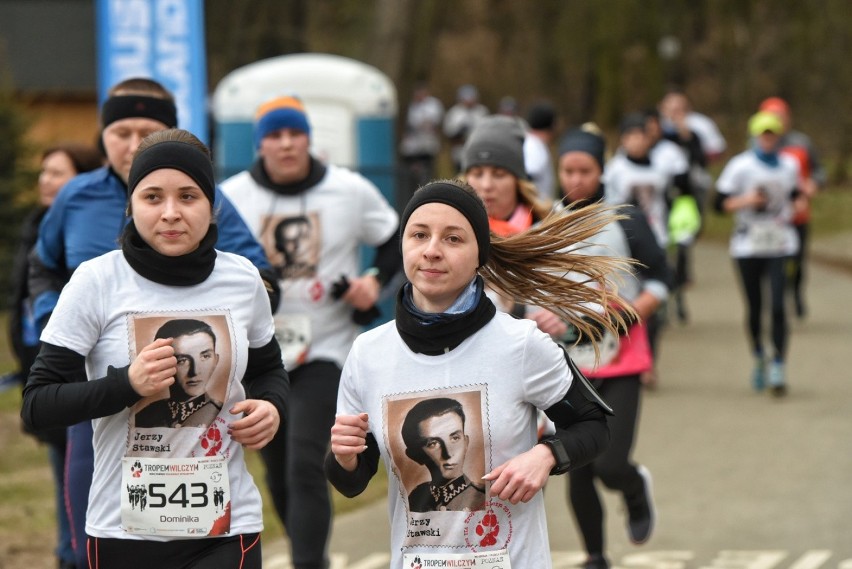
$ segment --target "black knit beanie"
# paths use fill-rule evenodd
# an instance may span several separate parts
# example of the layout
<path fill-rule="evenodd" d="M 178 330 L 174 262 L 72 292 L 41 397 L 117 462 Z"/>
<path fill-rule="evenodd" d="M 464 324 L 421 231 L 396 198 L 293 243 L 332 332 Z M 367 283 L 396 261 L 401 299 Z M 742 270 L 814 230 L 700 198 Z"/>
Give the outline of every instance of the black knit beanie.
<path fill-rule="evenodd" d="M 591 132 L 577 128 L 568 131 L 561 140 L 558 149 L 558 153 L 560 157 L 566 153 L 575 151 L 587 153 L 594 158 L 603 171 L 604 166 L 606 141 L 600 136 Z"/>
<path fill-rule="evenodd" d="M 415 191 L 405 208 L 400 220 L 400 249 L 404 240 L 404 233 L 408 220 L 414 211 L 421 206 L 428 203 L 442 203 L 450 206 L 459 211 L 471 224 L 477 242 L 479 266 L 486 265 L 490 251 L 490 232 L 488 218 L 485 208 L 482 202 L 474 193 L 466 191 L 455 183 L 438 181 L 430 183 Z"/>
<path fill-rule="evenodd" d="M 646 127 L 647 117 L 645 113 L 637 112 L 631 112 L 623 117 L 619 126 L 620 133 L 623 134 L 631 130 L 637 129 L 645 131 Z"/>
<path fill-rule="evenodd" d="M 531 129 L 538 130 L 551 130 L 555 126 L 556 116 L 555 109 L 550 103 L 542 101 L 534 104 L 529 109 L 526 118 L 528 124 Z"/>
<path fill-rule="evenodd" d="M 462 169 L 465 173 L 472 167 L 484 165 L 488 165 L 502 168 L 510 172 L 519 179 L 529 179 L 524 165 L 523 145 L 525 133 L 518 119 L 505 116 L 494 115 L 483 118 L 477 123 L 463 148 L 462 157 Z"/>

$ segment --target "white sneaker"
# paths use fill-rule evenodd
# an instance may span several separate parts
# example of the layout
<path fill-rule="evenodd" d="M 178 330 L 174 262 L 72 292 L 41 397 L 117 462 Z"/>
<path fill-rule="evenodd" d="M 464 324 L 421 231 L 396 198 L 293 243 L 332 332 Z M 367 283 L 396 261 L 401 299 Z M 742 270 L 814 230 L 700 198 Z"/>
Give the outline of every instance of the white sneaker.
<path fill-rule="evenodd" d="M 654 528 L 656 515 L 653 497 L 653 487 L 651 474 L 645 466 L 640 465 L 636 468 L 643 481 L 643 490 L 637 494 L 632 496 L 625 495 L 625 500 L 628 516 L 627 524 L 628 536 L 632 543 L 639 545 L 647 542 L 650 538 Z"/>

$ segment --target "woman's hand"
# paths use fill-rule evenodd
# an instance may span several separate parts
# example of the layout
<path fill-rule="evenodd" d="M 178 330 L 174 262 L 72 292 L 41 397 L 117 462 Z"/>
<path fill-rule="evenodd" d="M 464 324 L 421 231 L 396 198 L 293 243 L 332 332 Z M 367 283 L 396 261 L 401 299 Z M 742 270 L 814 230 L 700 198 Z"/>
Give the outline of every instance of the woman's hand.
<path fill-rule="evenodd" d="M 331 431 L 331 451 L 340 465 L 347 471 L 354 471 L 357 466 L 357 455 L 366 450 L 366 438 L 369 426 L 367 413 L 362 413 L 358 415 L 337 415 Z"/>
<path fill-rule="evenodd" d="M 538 328 L 543 332 L 550 335 L 555 338 L 560 338 L 564 336 L 568 329 L 567 324 L 555 314 L 545 309 L 541 309 L 533 312 L 526 317 L 536 322 Z"/>
<path fill-rule="evenodd" d="M 357 310 L 366 311 L 375 305 L 378 300 L 381 289 L 381 285 L 375 276 L 367 275 L 351 279 L 349 283 L 349 287 L 342 297 L 342 300 L 350 305 Z"/>
<path fill-rule="evenodd" d="M 740 195 L 726 198 L 723 204 L 724 211 L 731 212 L 743 209 L 750 208 L 759 211 L 766 208 L 768 201 L 767 193 L 759 188 L 753 188 Z"/>
<path fill-rule="evenodd" d="M 271 403 L 264 400 L 248 399 L 235 404 L 229 411 L 233 415 L 244 415 L 229 425 L 229 433 L 233 440 L 252 450 L 259 450 L 270 442 L 278 430 L 280 423 L 280 418 L 277 408 Z"/>
<path fill-rule="evenodd" d="M 177 360 L 175 356 L 171 337 L 156 340 L 142 349 L 129 367 L 128 374 L 132 388 L 142 397 L 146 397 L 158 394 L 165 390 L 174 383 L 177 370 Z"/>
<path fill-rule="evenodd" d="M 556 464 L 553 454 L 549 448 L 542 444 L 537 444 L 532 449 L 509 460 L 485 475 L 482 479 L 491 482 L 489 495 L 498 497 L 502 500 L 515 504 L 528 502 L 544 487 L 552 470 Z"/>

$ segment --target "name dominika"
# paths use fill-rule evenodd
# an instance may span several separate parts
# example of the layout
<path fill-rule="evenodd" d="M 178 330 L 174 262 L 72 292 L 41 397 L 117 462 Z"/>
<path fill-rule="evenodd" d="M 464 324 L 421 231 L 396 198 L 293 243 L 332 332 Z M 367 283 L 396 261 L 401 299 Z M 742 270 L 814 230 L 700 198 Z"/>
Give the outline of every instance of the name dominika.
<path fill-rule="evenodd" d="M 182 516 L 170 516 L 160 515 L 160 522 L 170 522 L 175 523 L 188 522 L 197 523 L 199 522 L 199 518 L 195 516 L 184 515 Z"/>

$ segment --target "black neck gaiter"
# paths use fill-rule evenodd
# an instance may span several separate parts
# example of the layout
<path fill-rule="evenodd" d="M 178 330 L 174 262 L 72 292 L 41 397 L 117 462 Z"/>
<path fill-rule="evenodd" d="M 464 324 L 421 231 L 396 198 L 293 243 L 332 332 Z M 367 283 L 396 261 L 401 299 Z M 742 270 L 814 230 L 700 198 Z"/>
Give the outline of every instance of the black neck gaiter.
<path fill-rule="evenodd" d="M 191 286 L 199 284 L 206 280 L 214 269 L 216 258 L 215 246 L 218 236 L 217 224 L 211 224 L 207 233 L 200 243 L 197 249 L 187 254 L 178 256 L 166 256 L 154 250 L 139 234 L 132 219 L 126 226 L 121 238 L 121 248 L 124 256 L 131 268 L 146 279 L 160 284 L 172 286 Z"/>
<path fill-rule="evenodd" d="M 310 167 L 308 175 L 305 179 L 289 184 L 278 184 L 272 181 L 264 168 L 262 159 L 256 160 L 249 170 L 251 176 L 257 184 L 278 194 L 285 196 L 295 196 L 318 184 L 322 180 L 326 173 L 327 167 L 312 156 L 310 159 Z"/>
<path fill-rule="evenodd" d="M 401 338 L 413 352 L 433 356 L 449 352 L 486 325 L 496 315 L 496 308 L 488 297 L 480 290 L 476 304 L 467 312 L 456 314 L 444 314 L 436 321 L 425 322 L 414 314 L 408 307 L 410 300 L 403 297 L 410 294 L 410 287 L 402 286 L 397 296 L 395 323 Z"/>

